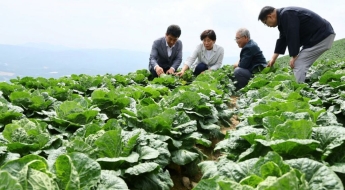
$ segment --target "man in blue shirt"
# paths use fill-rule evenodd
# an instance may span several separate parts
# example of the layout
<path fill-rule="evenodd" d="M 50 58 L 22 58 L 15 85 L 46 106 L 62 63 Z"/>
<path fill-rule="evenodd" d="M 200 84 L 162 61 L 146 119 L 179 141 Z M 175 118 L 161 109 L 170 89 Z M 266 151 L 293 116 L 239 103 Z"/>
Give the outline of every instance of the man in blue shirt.
<path fill-rule="evenodd" d="M 258 46 L 254 41 L 250 39 L 250 34 L 248 30 L 244 28 L 242 28 L 237 31 L 235 40 L 238 45 L 242 49 L 240 53 L 240 59 L 238 63 L 234 64 L 235 69 L 234 71 L 234 75 L 237 82 L 235 85 L 237 90 L 238 90 L 246 86 L 248 83 L 253 74 L 254 73 L 260 70 L 265 67 L 267 65 L 265 57 L 264 57 L 262 52 Z"/>
<path fill-rule="evenodd" d="M 310 10 L 299 7 L 288 7 L 277 9 L 270 6 L 264 6 L 261 11 L 258 18 L 259 20 L 269 27 L 278 27 L 280 34 L 279 38 L 276 43 L 274 54 L 268 64 L 268 66 L 273 66 L 279 54 L 284 54 L 287 46 L 288 47 L 290 58 L 290 66 L 293 70 L 297 82 L 304 82 L 306 77 L 306 73 L 310 67 L 322 53 L 331 48 L 335 37 L 334 30 L 329 22 Z"/>

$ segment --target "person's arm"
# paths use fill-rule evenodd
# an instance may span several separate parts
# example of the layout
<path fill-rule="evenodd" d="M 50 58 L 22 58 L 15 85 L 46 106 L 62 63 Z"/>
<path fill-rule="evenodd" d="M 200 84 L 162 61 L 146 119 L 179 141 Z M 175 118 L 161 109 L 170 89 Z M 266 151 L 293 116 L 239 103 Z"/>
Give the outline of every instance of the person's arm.
<path fill-rule="evenodd" d="M 290 66 L 292 70 L 294 68 L 294 64 L 298 56 L 292 56 L 290 60 Z"/>
<path fill-rule="evenodd" d="M 294 69 L 294 63 L 297 58 L 299 51 L 300 46 L 299 45 L 299 28 L 300 22 L 295 12 L 285 12 L 281 17 L 281 24 L 283 29 L 282 30 L 280 26 L 279 28 L 280 32 L 280 37 L 277 41 L 276 43 L 276 47 L 273 55 L 267 66 L 269 67 L 273 66 L 275 62 L 279 55 L 280 54 L 284 54 L 285 52 L 287 46 L 289 50 L 289 55 L 292 57 L 290 61 L 290 67 Z"/>
<path fill-rule="evenodd" d="M 152 47 L 150 55 L 149 64 L 150 68 L 154 68 L 158 65 L 157 61 L 158 53 L 156 41 L 154 41 Z"/>
<path fill-rule="evenodd" d="M 300 50 L 300 33 L 299 35 L 300 27 L 300 21 L 296 12 L 292 11 L 285 11 L 287 12 L 282 15 L 282 25 L 284 29 L 284 32 L 286 36 L 286 41 L 289 52 L 290 57 L 293 57 L 298 55 Z"/>
<path fill-rule="evenodd" d="M 237 68 L 239 64 L 239 61 L 237 62 L 233 65 L 235 69 L 236 68 Z"/>
<path fill-rule="evenodd" d="M 285 54 L 286 48 L 287 46 L 286 37 L 284 33 L 285 32 L 280 32 L 279 37 L 279 39 L 277 39 L 275 48 L 274 53 L 275 54 Z"/>
<path fill-rule="evenodd" d="M 275 61 L 279 55 L 280 54 L 285 54 L 286 49 L 287 45 L 287 41 L 286 36 L 284 29 L 285 26 L 281 26 L 283 25 L 281 24 L 278 25 L 279 34 L 279 38 L 277 39 L 275 47 L 273 56 L 268 65 L 269 66 L 274 66 L 272 65 L 276 62 Z M 283 22 L 281 21 L 287 17 L 285 17 L 281 16 L 280 13 L 276 13 L 280 15 L 277 15 L 277 17 L 279 17 L 281 23 Z"/>
<path fill-rule="evenodd" d="M 272 67 L 274 64 L 280 53 L 281 54 L 285 54 L 286 49 L 287 45 L 286 37 L 284 31 L 280 31 L 282 30 L 280 26 L 278 26 L 279 32 L 280 30 L 279 39 L 277 39 L 275 48 L 274 53 L 272 56 L 271 60 L 268 62 L 267 67 Z"/>
<path fill-rule="evenodd" d="M 203 44 L 198 45 L 190 57 L 189 56 L 184 64 L 188 66 L 188 68 L 190 68 L 196 60 L 198 58 L 198 54 L 201 50 L 201 46 Z"/>
<path fill-rule="evenodd" d="M 222 65 L 222 63 L 224 55 L 224 49 L 221 47 L 219 47 L 219 55 L 217 59 L 215 64 L 210 67 L 209 70 L 215 70 L 219 69 Z"/>
<path fill-rule="evenodd" d="M 149 68 L 153 68 L 156 72 L 158 76 L 164 72 L 163 68 L 160 67 L 157 62 L 158 52 L 157 45 L 158 47 L 158 41 L 154 41 L 154 43 L 153 43 L 150 55 L 149 64 Z"/>
<path fill-rule="evenodd" d="M 184 65 L 180 72 L 176 73 L 176 75 L 181 77 L 182 76 L 184 75 L 185 71 L 189 69 L 189 66 L 185 64 Z"/>
<path fill-rule="evenodd" d="M 201 47 L 199 47 L 203 44 L 199 45 L 198 45 L 195 50 L 191 56 L 187 58 L 186 62 L 185 62 L 183 67 L 181 71 L 176 74 L 176 75 L 181 76 L 183 76 L 185 71 L 189 69 L 193 63 L 194 63 L 198 56 L 198 54 L 201 50 Z"/>
<path fill-rule="evenodd" d="M 267 65 L 267 67 L 272 67 L 274 64 L 279 55 L 280 54 L 277 53 L 273 54 L 273 55 L 271 59 Z"/>

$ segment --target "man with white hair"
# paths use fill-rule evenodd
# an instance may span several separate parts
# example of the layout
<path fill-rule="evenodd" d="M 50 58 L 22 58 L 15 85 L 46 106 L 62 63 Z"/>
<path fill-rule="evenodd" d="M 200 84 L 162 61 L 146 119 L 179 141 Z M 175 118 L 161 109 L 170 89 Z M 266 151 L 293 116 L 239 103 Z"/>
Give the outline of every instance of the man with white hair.
<path fill-rule="evenodd" d="M 237 90 L 238 90 L 246 86 L 253 75 L 254 74 L 259 71 L 266 67 L 267 63 L 265 58 L 257 43 L 250 39 L 250 35 L 249 31 L 245 28 L 241 28 L 237 31 L 236 35 L 235 40 L 238 45 L 242 49 L 240 53 L 240 59 L 238 63 L 234 64 L 235 69 L 234 71 L 234 75 L 237 82 L 235 85 Z"/>

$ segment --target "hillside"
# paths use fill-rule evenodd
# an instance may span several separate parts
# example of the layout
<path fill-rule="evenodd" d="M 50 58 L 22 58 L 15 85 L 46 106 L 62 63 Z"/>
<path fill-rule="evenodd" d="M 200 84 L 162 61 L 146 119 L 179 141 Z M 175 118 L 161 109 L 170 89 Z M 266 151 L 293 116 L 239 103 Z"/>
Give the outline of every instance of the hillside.
<path fill-rule="evenodd" d="M 343 39 L 342 39 L 334 41 L 334 42 L 331 49 L 322 54 L 317 60 L 317 61 L 328 60 L 344 60 L 345 58 L 345 51 L 344 53 L 345 47 L 345 38 Z M 286 55 L 279 58 L 278 58 L 275 64 L 278 66 L 284 67 L 288 67 L 289 66 L 290 56 L 288 55 Z M 287 49 L 286 53 L 288 51 Z"/>
<path fill-rule="evenodd" d="M 144 52 L 114 49 L 70 49 L 42 47 L 33 47 L 9 45 L 0 45 L 0 71 L 0 81 L 7 81 L 12 78 L 28 76 L 36 77 L 55 78 L 75 74 L 84 74 L 93 75 L 111 73 L 125 74 L 132 71 L 147 68 L 148 54 Z"/>

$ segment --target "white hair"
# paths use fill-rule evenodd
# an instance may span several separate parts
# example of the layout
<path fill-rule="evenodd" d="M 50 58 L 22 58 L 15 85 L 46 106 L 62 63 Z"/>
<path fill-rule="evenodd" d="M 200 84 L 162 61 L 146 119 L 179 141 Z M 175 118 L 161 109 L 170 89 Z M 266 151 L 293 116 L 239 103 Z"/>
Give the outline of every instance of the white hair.
<path fill-rule="evenodd" d="M 241 37 L 244 36 L 250 39 L 250 33 L 248 29 L 245 28 L 241 28 L 236 32 L 239 33 Z"/>

